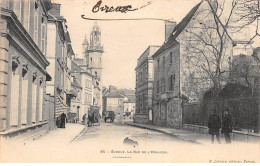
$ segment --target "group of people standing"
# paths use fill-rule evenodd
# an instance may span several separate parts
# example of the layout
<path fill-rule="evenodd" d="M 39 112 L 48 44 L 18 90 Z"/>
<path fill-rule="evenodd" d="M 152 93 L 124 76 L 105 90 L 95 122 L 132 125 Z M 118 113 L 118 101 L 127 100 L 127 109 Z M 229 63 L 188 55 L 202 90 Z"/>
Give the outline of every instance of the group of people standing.
<path fill-rule="evenodd" d="M 209 116 L 208 123 L 209 133 L 211 136 L 211 142 L 213 145 L 214 141 L 214 136 L 216 135 L 217 142 L 220 144 L 220 130 L 221 128 L 221 133 L 224 134 L 225 139 L 227 144 L 230 144 L 231 142 L 230 134 L 232 131 L 232 118 L 229 112 L 229 108 L 226 108 L 224 112 L 224 116 L 222 121 L 222 125 L 221 126 L 221 121 L 219 116 L 217 113 L 216 109 L 213 109 L 213 113 Z"/>

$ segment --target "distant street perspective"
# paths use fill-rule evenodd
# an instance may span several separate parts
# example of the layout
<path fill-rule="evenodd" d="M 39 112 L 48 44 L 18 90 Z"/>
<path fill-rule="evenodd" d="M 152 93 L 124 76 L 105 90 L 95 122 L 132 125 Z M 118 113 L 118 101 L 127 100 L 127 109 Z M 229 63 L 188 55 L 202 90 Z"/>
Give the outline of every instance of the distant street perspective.
<path fill-rule="evenodd" d="M 251 163 L 260 162 L 260 115 L 259 111 L 260 79 L 259 0 L 200 0 L 190 3 L 188 12 L 171 14 L 170 17 L 164 14 L 158 15 L 158 19 L 141 17 L 139 18 L 129 18 L 129 12 L 138 12 L 156 7 L 156 2 L 149 2 L 145 5 L 134 10 L 124 10 L 125 17 L 100 19 L 92 19 L 84 14 L 86 24 L 75 24 L 76 19 L 84 19 L 74 10 L 81 7 L 85 9 L 91 5 L 83 1 L 35 0 L 1 0 L 0 5 L 0 117 L 0 162 L 116 162 L 170 162 L 237 163 Z M 177 1 L 173 0 L 162 4 L 176 2 L 164 11 L 171 13 Z M 122 12 L 106 5 L 106 12 Z M 145 36 L 146 31 L 157 28 L 160 23 L 159 29 Z M 182 16 L 177 22 L 174 15 Z M 97 6 L 103 2 L 98 1 L 95 10 L 100 10 Z M 131 27 L 133 21 L 140 21 L 135 23 L 135 28 Z M 75 20 L 70 17 L 71 14 L 75 14 Z M 71 5 L 71 11 L 66 7 Z M 147 26 L 142 25 L 146 22 Z"/>

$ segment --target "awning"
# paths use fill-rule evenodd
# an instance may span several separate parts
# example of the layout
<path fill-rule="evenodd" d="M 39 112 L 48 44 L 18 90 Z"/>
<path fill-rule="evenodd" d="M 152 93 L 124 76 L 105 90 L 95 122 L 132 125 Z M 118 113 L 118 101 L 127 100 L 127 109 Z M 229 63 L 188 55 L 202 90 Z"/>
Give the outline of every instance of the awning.
<path fill-rule="evenodd" d="M 69 90 L 71 91 L 66 92 L 67 95 L 73 97 L 77 97 L 77 91 L 74 89 Z"/>

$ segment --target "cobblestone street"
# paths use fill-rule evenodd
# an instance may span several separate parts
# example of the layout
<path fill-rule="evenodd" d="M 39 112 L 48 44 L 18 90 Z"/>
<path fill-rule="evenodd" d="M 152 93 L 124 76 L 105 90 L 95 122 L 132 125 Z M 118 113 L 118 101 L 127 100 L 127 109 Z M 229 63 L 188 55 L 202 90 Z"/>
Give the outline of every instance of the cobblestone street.
<path fill-rule="evenodd" d="M 219 145 L 217 144 L 211 145 L 209 139 L 207 144 L 199 144 L 189 141 L 185 141 L 174 136 L 155 131 L 131 126 L 116 121 L 113 123 L 107 123 L 101 122 L 99 126 L 94 126 L 84 129 L 85 126 L 78 124 L 66 124 L 66 129 L 59 129 L 52 131 L 38 139 L 28 143 L 10 146 L 7 152 L 2 153 L 2 160 L 6 162 L 102 162 L 134 162 L 135 160 L 142 161 L 157 162 L 161 161 L 170 162 L 184 162 L 184 160 L 190 162 L 213 162 L 220 159 L 229 162 L 229 158 L 242 158 L 240 162 L 249 161 L 258 161 L 259 159 L 258 153 L 252 153 L 260 150 L 259 147 L 249 143 L 245 144 L 235 142 L 230 145 L 223 144 Z M 136 141 L 138 144 L 131 144 L 132 141 Z M 128 136 L 128 139 L 127 143 L 123 143 Z"/>

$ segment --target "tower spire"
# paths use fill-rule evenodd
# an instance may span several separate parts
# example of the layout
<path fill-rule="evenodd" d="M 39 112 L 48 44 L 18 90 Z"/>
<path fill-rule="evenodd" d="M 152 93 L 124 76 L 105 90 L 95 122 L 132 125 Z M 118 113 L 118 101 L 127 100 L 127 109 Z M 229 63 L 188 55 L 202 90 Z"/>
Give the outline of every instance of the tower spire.
<path fill-rule="evenodd" d="M 85 33 L 85 37 L 84 40 L 82 44 L 82 48 L 83 54 L 84 56 L 85 52 L 89 45 L 86 34 Z"/>
<path fill-rule="evenodd" d="M 97 21 L 94 21 L 94 25 L 91 32 L 90 39 L 90 48 L 95 49 L 101 50 L 103 49 L 101 43 L 101 31 L 98 25 L 97 26 Z"/>

